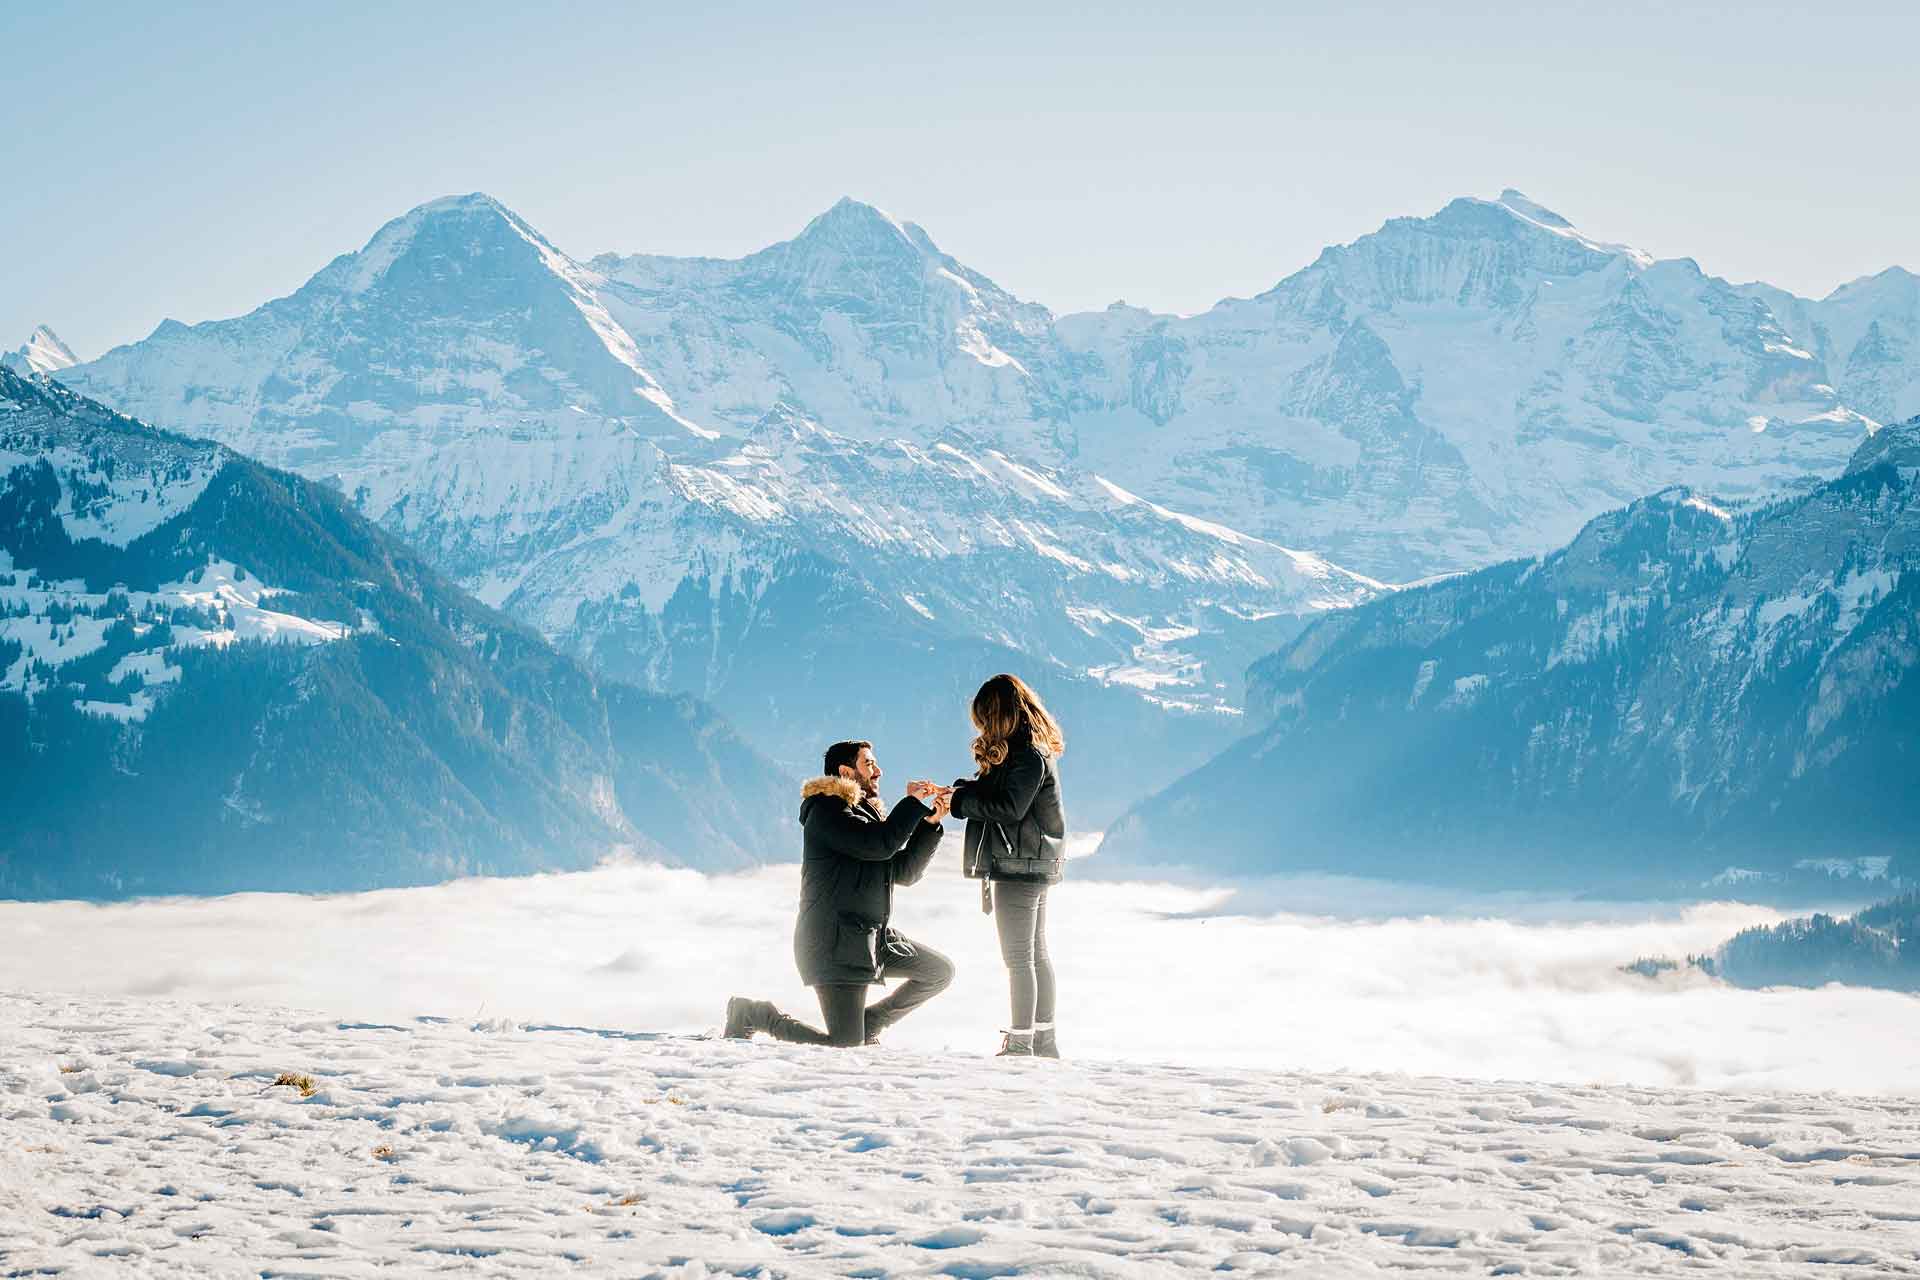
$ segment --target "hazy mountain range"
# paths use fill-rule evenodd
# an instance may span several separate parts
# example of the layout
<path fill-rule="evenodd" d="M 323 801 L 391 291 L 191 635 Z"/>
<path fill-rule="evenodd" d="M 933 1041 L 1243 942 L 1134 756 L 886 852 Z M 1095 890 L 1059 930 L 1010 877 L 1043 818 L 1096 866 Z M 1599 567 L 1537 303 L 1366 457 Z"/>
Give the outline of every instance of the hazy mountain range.
<path fill-rule="evenodd" d="M 178 324 L 55 375 L 125 413 L 201 436 L 324 482 L 458 583 L 606 674 L 709 699 L 759 745 L 794 764 L 843 731 L 875 737 L 914 772 L 964 766 L 964 698 L 982 674 L 1007 667 L 1031 674 L 1090 743 L 1130 743 L 1077 758 L 1078 820 L 1098 825 L 1249 730 L 1241 672 L 1321 614 L 1378 598 L 1392 584 L 1551 549 L 1600 512 L 1680 482 L 1732 510 L 1831 479 L 1875 425 L 1920 410 L 1920 288 L 1897 268 L 1815 301 L 1718 279 L 1587 235 L 1512 190 L 1387 225 L 1317 258 L 1264 293 L 1183 318 L 1123 307 L 1059 318 L 940 251 L 925 230 L 845 199 L 789 240 L 738 260 L 566 255 L 499 202 L 478 194 L 433 201 L 395 220 L 291 294 L 234 320 Z"/>
<path fill-rule="evenodd" d="M 1685 891 L 1833 877 L 1891 885 L 1920 879 L 1913 835 L 1920 716 L 1920 418 L 1873 435 L 1840 478 L 1737 515 L 1686 489 L 1670 489 L 1594 520 L 1564 549 L 1399 593 L 1320 620 L 1249 672 L 1256 717 L 1268 726 L 1138 808 L 1110 832 L 1102 853 L 1139 862 L 1189 862 L 1232 872 L 1310 870 L 1460 884 Z"/>

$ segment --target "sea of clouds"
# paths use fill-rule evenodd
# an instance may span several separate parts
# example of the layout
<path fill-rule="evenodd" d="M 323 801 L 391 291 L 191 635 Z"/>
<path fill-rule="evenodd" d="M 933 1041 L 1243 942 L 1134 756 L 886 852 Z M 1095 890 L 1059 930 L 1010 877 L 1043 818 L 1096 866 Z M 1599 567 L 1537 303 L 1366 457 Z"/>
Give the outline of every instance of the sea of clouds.
<path fill-rule="evenodd" d="M 1619 971 L 1638 956 L 1709 951 L 1740 928 L 1781 918 L 1766 908 L 1729 903 L 1663 908 L 1455 899 L 1442 915 L 1421 915 L 1402 891 L 1325 879 L 1265 884 L 1258 892 L 1074 879 L 1052 893 L 1050 930 L 1060 985 L 1059 1039 L 1068 1055 L 1159 1062 L 1585 1082 L 1910 1092 L 1920 1078 L 1920 1022 L 1913 997 L 1860 989 L 1741 992 L 1692 973 L 1654 983 Z M 716 1030 L 729 994 L 764 996 L 813 1021 L 818 1007 L 795 976 L 790 946 L 799 868 L 788 864 L 725 877 L 629 863 L 580 873 L 333 896 L 255 894 L 108 905 L 0 903 L 0 990 L 279 1005 L 367 1021 L 398 1021 L 422 1015 L 647 1032 Z M 960 972 L 953 989 L 888 1034 L 899 1049 L 991 1053 L 1006 1018 L 1006 977 L 976 889 L 943 861 L 921 886 L 898 891 L 895 923 L 911 936 L 953 956 Z"/>

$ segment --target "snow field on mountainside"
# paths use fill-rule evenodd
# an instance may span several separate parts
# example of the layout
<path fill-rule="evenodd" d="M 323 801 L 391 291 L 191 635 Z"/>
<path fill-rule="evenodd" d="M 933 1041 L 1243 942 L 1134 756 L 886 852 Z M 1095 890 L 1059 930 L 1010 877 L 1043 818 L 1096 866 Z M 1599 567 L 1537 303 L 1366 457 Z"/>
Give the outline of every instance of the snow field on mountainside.
<path fill-rule="evenodd" d="M 91 616 L 91 611 L 104 611 L 115 597 L 125 598 L 125 616 L 137 641 L 144 640 L 179 610 L 189 610 L 215 626 L 165 625 L 163 646 L 136 650 L 119 658 L 106 676 L 111 685 L 138 674 L 148 686 L 176 681 L 182 670 L 165 662 L 165 650 L 177 648 L 223 647 L 238 642 L 322 644 L 346 638 L 352 630 L 343 624 L 315 620 L 271 609 L 264 603 L 285 590 L 266 585 L 230 561 L 213 560 L 186 580 L 164 584 L 154 591 L 124 590 L 91 593 L 83 580 L 42 581 L 27 570 L 13 568 L 6 552 L 0 552 L 0 641 L 14 641 L 22 647 L 17 657 L 0 671 L 0 691 L 22 691 L 31 699 L 46 683 L 33 677 L 31 666 L 36 661 L 57 667 L 100 649 L 121 615 Z M 142 688 L 129 694 L 127 701 L 83 700 L 77 704 L 86 713 L 140 721 L 154 705 L 154 695 Z"/>
<path fill-rule="evenodd" d="M 1920 1274 L 1920 1102 L 1831 1095 L 1718 1093 L 1079 1062 L 999 1062 L 977 1055 L 802 1048 L 501 1022 L 356 1022 L 268 1007 L 1 995 L 0 1271 L 10 1274 L 351 1276 L 373 1274 L 958 1277 L 1225 1274 L 1786 1275 Z"/>
<path fill-rule="evenodd" d="M 90 451 L 69 446 L 39 447 L 32 436 L 0 442 L 0 474 L 44 465 L 60 478 L 60 500 L 54 512 L 74 542 L 95 539 L 123 549 L 195 502 L 206 489 L 222 463 L 217 451 L 203 450 L 196 456 L 173 460 L 166 469 L 140 467 L 138 456 L 117 466 L 110 455 L 104 462 Z M 0 426 L 13 426 L 10 413 L 0 420 Z M 0 408 L 13 408 L 0 400 Z"/>

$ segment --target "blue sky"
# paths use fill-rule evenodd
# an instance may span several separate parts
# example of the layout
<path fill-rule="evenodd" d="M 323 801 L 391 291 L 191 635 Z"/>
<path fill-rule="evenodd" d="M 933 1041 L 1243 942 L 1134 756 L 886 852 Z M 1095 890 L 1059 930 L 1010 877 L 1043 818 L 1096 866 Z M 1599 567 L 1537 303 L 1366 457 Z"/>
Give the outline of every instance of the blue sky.
<path fill-rule="evenodd" d="M 1454 196 L 1518 187 L 1595 235 L 1812 295 L 1895 263 L 1920 270 L 1920 99 L 1911 78 L 1920 25 L 1916 5 L 1216 6 L 879 8 L 714 3 L 667 7 L 380 4 L 289 14 L 272 5 L 0 5 L 0 182 L 0 349 L 49 322 L 85 359 L 173 317 L 190 321 L 240 313 L 291 288 L 408 207 L 445 193 L 488 190 L 577 257 L 608 250 L 736 255 L 787 237 L 845 193 L 921 223 L 942 247 L 1017 293 L 1065 312 L 1125 300 L 1185 312 L 1258 290 L 1389 217 L 1432 212 Z"/>

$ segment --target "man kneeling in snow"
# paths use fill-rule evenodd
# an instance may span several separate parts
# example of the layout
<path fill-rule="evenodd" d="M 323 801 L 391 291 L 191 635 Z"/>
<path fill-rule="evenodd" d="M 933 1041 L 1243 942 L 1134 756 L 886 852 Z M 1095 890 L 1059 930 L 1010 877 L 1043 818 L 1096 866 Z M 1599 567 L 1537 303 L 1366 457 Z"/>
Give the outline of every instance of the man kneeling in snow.
<path fill-rule="evenodd" d="M 954 966 L 943 954 L 909 940 L 890 926 L 893 887 L 918 882 L 943 837 L 948 800 L 932 782 L 910 782 L 906 797 L 888 814 L 877 797 L 881 772 L 868 741 L 835 742 L 825 753 L 824 775 L 804 784 L 799 816 L 804 832 L 801 902 L 793 946 L 802 981 L 815 989 L 827 1027 L 825 1033 L 780 1012 L 770 1002 L 734 997 L 728 1002 L 725 1036 L 746 1039 L 758 1030 L 789 1042 L 846 1046 L 875 1043 L 882 1031 L 950 985 Z M 901 988 L 869 1007 L 866 989 L 888 979 L 905 979 Z"/>

